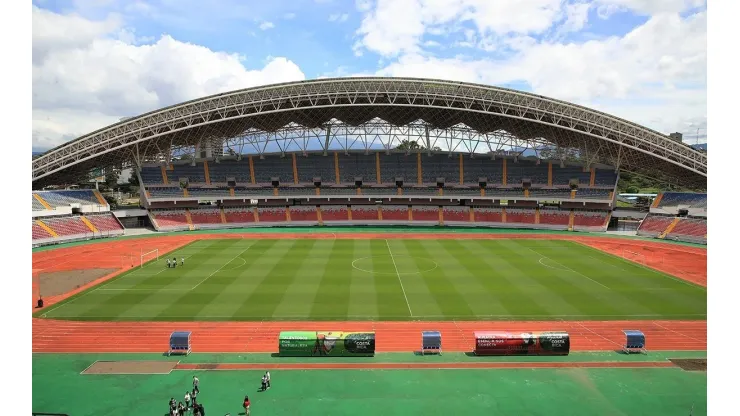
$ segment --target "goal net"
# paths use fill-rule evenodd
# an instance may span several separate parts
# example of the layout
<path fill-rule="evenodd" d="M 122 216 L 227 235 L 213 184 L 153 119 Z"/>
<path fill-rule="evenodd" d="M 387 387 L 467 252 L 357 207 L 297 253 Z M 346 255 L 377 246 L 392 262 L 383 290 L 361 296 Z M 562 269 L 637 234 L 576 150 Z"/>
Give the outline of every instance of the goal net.
<path fill-rule="evenodd" d="M 140 259 L 140 267 L 143 267 L 145 263 L 147 263 L 151 261 L 155 261 L 159 260 L 159 254 L 158 249 L 154 249 L 149 251 L 145 252 L 142 251 Z"/>

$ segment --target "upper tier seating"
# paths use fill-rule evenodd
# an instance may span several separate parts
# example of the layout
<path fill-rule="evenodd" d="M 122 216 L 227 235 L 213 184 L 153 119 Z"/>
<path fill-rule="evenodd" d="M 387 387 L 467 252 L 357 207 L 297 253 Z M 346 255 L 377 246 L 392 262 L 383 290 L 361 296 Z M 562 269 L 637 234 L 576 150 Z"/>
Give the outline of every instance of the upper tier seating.
<path fill-rule="evenodd" d="M 91 205 L 100 205 L 100 202 L 95 194 L 93 190 L 55 190 L 51 191 L 41 191 L 37 192 L 52 208 L 59 207 L 67 207 L 72 204 Z M 42 209 L 44 209 L 42 204 Z"/>
<path fill-rule="evenodd" d="M 667 207 L 686 206 L 690 208 L 700 208 L 707 209 L 707 193 L 692 193 L 670 192 L 664 192 L 662 198 L 660 199 L 658 207 L 661 208 Z"/>
<path fill-rule="evenodd" d="M 164 184 L 164 180 L 162 176 L 161 166 L 143 166 L 140 172 L 141 178 L 145 185 L 155 185 Z"/>
<path fill-rule="evenodd" d="M 445 183 L 452 184 L 459 184 L 460 180 L 459 171 L 459 166 L 460 162 L 458 157 L 449 157 L 446 155 L 438 154 L 434 154 L 430 156 L 426 155 L 422 155 L 422 182 L 428 184 L 436 184 L 437 178 L 445 178 Z"/>
<path fill-rule="evenodd" d="M 609 195 L 611 191 L 606 189 L 581 188 L 577 189 L 575 197 L 583 199 L 609 199 Z"/>
<path fill-rule="evenodd" d="M 324 187 L 322 186 L 320 190 L 321 195 L 333 196 L 334 195 L 357 195 L 357 188 L 353 187 L 335 187 L 337 188 L 329 187 Z"/>
<path fill-rule="evenodd" d="M 264 159 L 257 157 L 252 158 L 253 162 L 255 179 L 256 183 L 271 183 L 273 177 L 279 178 L 281 184 L 294 183 L 292 164 L 292 157 L 287 157 L 271 156 Z"/>
<path fill-rule="evenodd" d="M 32 194 L 32 211 L 37 211 L 46 210 L 46 209 Z"/>
<path fill-rule="evenodd" d="M 298 174 L 299 182 L 304 183 L 313 183 L 313 179 L 317 177 L 321 179 L 322 184 L 336 184 L 336 176 L 333 153 L 326 156 L 320 154 L 308 154 L 308 156 L 296 155 L 296 165 Z M 291 175 L 291 183 L 293 178 Z"/>
<path fill-rule="evenodd" d="M 566 199 L 570 199 L 571 190 L 566 188 L 546 189 L 533 189 L 535 188 L 529 190 L 529 198 L 543 198 Z"/>
<path fill-rule="evenodd" d="M 553 185 L 569 185 L 571 179 L 577 179 L 580 186 L 588 186 L 590 183 L 590 171 L 584 172 L 582 167 L 572 166 L 568 166 L 561 168 L 557 165 L 553 164 Z"/>
<path fill-rule="evenodd" d="M 237 184 L 242 184 L 242 185 L 251 183 L 251 178 L 248 161 L 246 158 L 241 161 L 231 160 L 225 160 L 218 163 L 209 162 L 208 165 L 211 184 L 223 184 L 227 182 L 228 178 L 233 178 Z"/>
<path fill-rule="evenodd" d="M 480 178 L 487 178 L 489 184 L 498 185 L 502 184 L 503 178 L 503 163 L 501 159 L 492 160 L 486 157 L 479 157 L 472 159 L 468 157 L 463 157 L 463 167 L 464 183 L 470 183 L 477 184 Z"/>
<path fill-rule="evenodd" d="M 166 172 L 169 182 L 175 184 L 179 183 L 181 178 L 187 178 L 188 183 L 205 183 L 205 170 L 202 163 L 197 163 L 194 167 L 189 164 L 173 164 L 173 169 Z"/>
<path fill-rule="evenodd" d="M 197 197 L 228 197 L 231 195 L 229 188 L 212 188 L 192 187 L 188 187 L 188 192 L 190 196 Z"/>
<path fill-rule="evenodd" d="M 340 153 L 338 156 L 338 161 L 340 172 L 340 179 L 342 183 L 349 183 L 354 184 L 356 176 L 362 178 L 364 184 L 373 184 L 377 183 L 376 172 L 376 159 L 375 154 L 371 154 L 367 155 L 354 153 L 347 155 Z"/>
<path fill-rule="evenodd" d="M 535 161 L 521 160 L 515 163 L 511 160 L 507 160 L 507 184 L 512 185 L 521 185 L 524 179 L 528 179 L 535 184 L 547 184 L 548 180 L 548 163 L 542 161 L 538 166 Z"/>
<path fill-rule="evenodd" d="M 161 186 L 163 187 L 148 187 L 147 189 L 151 198 L 180 198 L 184 196 L 183 190 L 178 186 L 167 187 Z"/>
<path fill-rule="evenodd" d="M 480 188 L 476 187 L 477 188 L 454 188 L 445 187 L 443 190 L 443 196 L 447 195 L 452 196 L 480 196 L 481 194 Z"/>
<path fill-rule="evenodd" d="M 418 178 L 417 163 L 417 158 L 416 154 L 404 155 L 406 154 L 392 154 L 388 155 L 381 155 L 380 159 L 381 179 L 383 183 L 395 183 L 396 178 L 403 178 L 405 183 L 416 183 Z"/>
<path fill-rule="evenodd" d="M 435 187 L 425 187 L 407 186 L 403 186 L 403 195 L 413 195 L 428 196 L 432 196 L 439 195 L 439 189 Z"/>

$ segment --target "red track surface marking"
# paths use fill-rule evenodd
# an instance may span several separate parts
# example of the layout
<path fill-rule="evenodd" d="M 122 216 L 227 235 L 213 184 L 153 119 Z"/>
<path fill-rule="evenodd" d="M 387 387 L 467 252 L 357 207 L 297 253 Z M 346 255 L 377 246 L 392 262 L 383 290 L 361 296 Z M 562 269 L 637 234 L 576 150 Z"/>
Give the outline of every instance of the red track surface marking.
<path fill-rule="evenodd" d="M 33 352 L 70 352 L 83 353 L 106 352 L 164 352 L 167 348 L 170 333 L 174 331 L 191 331 L 193 352 L 277 352 L 279 332 L 283 330 L 308 330 L 375 331 L 377 352 L 410 352 L 419 349 L 423 330 L 441 330 L 444 351 L 459 352 L 472 351 L 474 346 L 473 332 L 482 330 L 529 331 L 564 330 L 571 335 L 571 351 L 607 351 L 620 349 L 624 342 L 623 329 L 637 329 L 645 332 L 648 350 L 707 350 L 707 321 L 552 321 L 530 322 L 526 321 L 498 322 L 487 321 L 443 322 L 81 322 L 46 319 L 33 319 Z"/>
<path fill-rule="evenodd" d="M 192 238 L 176 237 L 166 237 L 124 240 L 63 248 L 33 253 L 33 273 L 45 272 L 49 273 L 55 272 L 96 268 L 118 268 L 115 272 L 106 275 L 65 294 L 54 296 L 44 296 L 44 304 L 46 308 L 67 298 L 110 279 L 129 269 L 129 265 L 122 264 L 122 255 L 132 255 L 135 261 L 139 260 L 142 249 L 149 250 L 157 248 L 161 256 L 182 246 L 192 241 Z M 34 284 L 32 288 L 34 306 L 39 289 Z"/>
<path fill-rule="evenodd" d="M 162 352 L 166 350 L 170 332 L 180 330 L 193 331 L 192 348 L 197 352 L 276 352 L 278 333 L 283 330 L 316 330 L 375 331 L 378 352 L 406 352 L 418 349 L 420 345 L 420 332 L 424 330 L 438 330 L 442 332 L 443 346 L 446 351 L 473 351 L 473 332 L 482 330 L 531 331 L 564 330 L 571 335 L 571 351 L 615 350 L 621 348 L 624 341 L 623 329 L 638 329 L 646 333 L 648 350 L 707 350 L 707 321 L 584 321 L 516 322 L 473 321 L 443 322 L 92 322 L 33 319 L 33 352 Z M 246 238 L 251 239 L 551 239 L 575 241 L 608 250 L 643 249 L 655 256 L 660 250 L 670 262 L 662 262 L 662 266 L 688 258 L 694 263 L 703 256 L 704 267 L 702 271 L 693 270 L 693 275 L 680 274 L 675 270 L 663 270 L 688 280 L 706 283 L 706 249 L 684 247 L 655 242 L 600 237 L 539 234 L 394 233 L 293 233 L 277 234 L 244 233 L 240 234 L 197 234 L 124 240 L 33 253 L 33 269 L 48 272 L 96 267 L 121 267 L 121 255 L 132 254 L 138 256 L 141 249 L 159 248 L 161 254 L 198 239 Z M 65 295 L 44 300 L 48 306 L 86 288 L 81 288 Z M 109 279 L 111 274 L 87 286 Z"/>
<path fill-rule="evenodd" d="M 485 362 L 435 363 L 324 363 L 271 363 L 267 364 L 257 363 L 229 363 L 207 364 L 178 363 L 173 370 L 263 370 L 268 367 L 273 370 L 310 370 L 373 369 L 513 369 L 558 368 L 659 368 L 676 367 L 671 361 L 661 361 L 659 362 Z"/>

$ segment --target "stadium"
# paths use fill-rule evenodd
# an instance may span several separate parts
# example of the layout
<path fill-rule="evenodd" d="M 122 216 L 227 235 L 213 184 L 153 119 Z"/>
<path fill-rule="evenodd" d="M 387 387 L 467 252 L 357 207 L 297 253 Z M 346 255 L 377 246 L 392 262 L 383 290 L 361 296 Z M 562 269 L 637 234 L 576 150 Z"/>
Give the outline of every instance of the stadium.
<path fill-rule="evenodd" d="M 186 383 L 194 375 L 221 390 L 209 399 L 209 411 L 238 414 L 233 397 L 243 396 L 245 378 L 256 381 L 267 369 L 285 387 L 260 394 L 262 414 L 335 414 L 382 409 L 394 414 L 486 412 L 494 405 L 502 414 L 522 414 L 522 403 L 532 399 L 530 413 L 580 414 L 706 413 L 707 279 L 707 154 L 667 135 L 593 109 L 516 90 L 444 80 L 401 78 L 331 78 L 256 87 L 197 99 L 124 120 L 51 149 L 32 160 L 33 322 L 34 390 L 63 388 L 68 393 L 34 402 L 34 411 L 64 414 L 111 414 L 103 398 L 118 395 L 123 385 L 137 384 L 140 405 L 160 411 L 173 383 Z M 618 206 L 620 176 L 637 175 L 699 192 L 658 192 L 643 211 Z M 135 205 L 113 203 L 94 183 L 87 190 L 73 185 L 127 170 L 139 190 Z M 78 404 L 69 399 L 84 393 L 101 398 Z M 572 399 L 583 396 L 581 407 L 574 413 Z M 625 232 L 622 223 L 636 224 Z"/>

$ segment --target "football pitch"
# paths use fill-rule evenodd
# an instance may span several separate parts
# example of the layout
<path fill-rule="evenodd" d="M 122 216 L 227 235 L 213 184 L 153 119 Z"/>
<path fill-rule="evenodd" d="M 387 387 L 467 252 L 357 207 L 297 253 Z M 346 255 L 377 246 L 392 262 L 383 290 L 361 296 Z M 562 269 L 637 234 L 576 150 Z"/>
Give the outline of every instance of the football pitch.
<path fill-rule="evenodd" d="M 536 239 L 459 240 L 411 239 L 254 239 L 205 239 L 196 241 L 166 255 L 179 261 L 177 268 L 167 268 L 165 256 L 130 270 L 107 282 L 83 292 L 35 315 L 50 318 L 81 320 L 201 321 L 322 320 L 609 320 L 706 319 L 706 289 L 696 285 L 574 242 Z"/>

